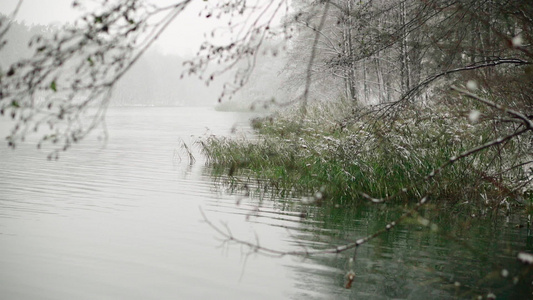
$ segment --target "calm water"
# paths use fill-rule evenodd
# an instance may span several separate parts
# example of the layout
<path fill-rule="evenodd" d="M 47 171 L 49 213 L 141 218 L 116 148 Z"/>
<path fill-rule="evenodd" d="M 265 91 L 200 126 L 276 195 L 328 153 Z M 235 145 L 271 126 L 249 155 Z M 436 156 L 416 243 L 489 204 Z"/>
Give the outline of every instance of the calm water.
<path fill-rule="evenodd" d="M 231 135 L 232 127 L 246 133 L 249 114 L 217 112 L 208 108 L 110 108 L 107 120 L 109 139 L 106 143 L 90 138 L 61 156 L 58 161 L 47 161 L 45 153 L 39 152 L 31 145 L 21 145 L 15 152 L 2 145 L 0 151 L 0 299 L 381 299 L 428 299 L 471 298 L 475 295 L 493 292 L 501 298 L 530 298 L 531 286 L 529 275 L 520 275 L 518 285 L 513 285 L 511 278 L 520 274 L 522 267 L 516 260 L 517 251 L 533 251 L 531 237 L 523 216 L 466 219 L 429 215 L 440 228 L 436 234 L 413 220 L 359 248 L 354 266 L 357 276 L 351 289 L 344 288 L 350 253 L 305 258 L 275 257 L 252 254 L 244 247 L 223 242 L 202 219 L 200 209 L 216 224 L 229 227 L 234 235 L 254 241 L 258 235 L 261 245 L 283 250 L 324 247 L 327 243 L 340 244 L 358 239 L 375 231 L 399 215 L 378 205 L 353 210 L 316 208 L 300 205 L 298 199 L 272 199 L 268 197 L 244 197 L 239 193 L 233 193 L 213 177 L 198 153 L 196 163 L 190 165 L 180 146 L 180 139 L 190 143 L 203 134 Z M 503 267 L 511 274 L 504 278 L 498 274 Z M 7 123 L 0 121 L 0 131 L 5 135 Z"/>

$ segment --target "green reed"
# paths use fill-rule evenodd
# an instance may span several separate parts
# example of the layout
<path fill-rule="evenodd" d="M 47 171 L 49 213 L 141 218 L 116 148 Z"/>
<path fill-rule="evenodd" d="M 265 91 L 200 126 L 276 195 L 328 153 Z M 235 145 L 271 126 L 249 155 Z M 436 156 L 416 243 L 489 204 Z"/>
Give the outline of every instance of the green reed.
<path fill-rule="evenodd" d="M 397 202 L 413 202 L 429 192 L 437 203 L 455 204 L 468 203 L 479 208 L 494 207 L 503 200 L 521 195 L 524 191 L 514 188 L 529 175 L 523 168 L 507 169 L 517 162 L 526 149 L 520 137 L 503 145 L 471 155 L 446 168 L 434 179 L 428 181 L 427 176 L 452 157 L 500 135 L 513 128 L 494 128 L 489 121 L 471 124 L 464 114 L 450 111 L 437 105 L 404 109 L 401 113 L 386 116 L 378 112 L 370 112 L 367 108 L 353 107 L 341 102 L 332 104 L 317 103 L 309 107 L 307 115 L 302 118 L 295 109 L 267 118 L 257 119 L 252 122 L 258 136 L 254 138 L 234 138 L 210 136 L 199 141 L 204 155 L 217 174 L 261 179 L 264 185 L 281 194 L 293 193 L 309 196 L 316 203 L 355 205 L 360 201 L 367 201 L 371 198 Z"/>

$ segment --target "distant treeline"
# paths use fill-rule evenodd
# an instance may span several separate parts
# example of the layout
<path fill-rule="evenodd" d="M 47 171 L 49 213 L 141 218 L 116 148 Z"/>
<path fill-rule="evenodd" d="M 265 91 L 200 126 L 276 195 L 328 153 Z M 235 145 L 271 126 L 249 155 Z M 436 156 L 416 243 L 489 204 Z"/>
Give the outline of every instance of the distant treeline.
<path fill-rule="evenodd" d="M 118 106 L 173 106 L 177 105 L 196 106 L 214 105 L 221 91 L 222 82 L 211 83 L 209 87 L 202 81 L 196 78 L 186 76 L 180 80 L 183 69 L 183 62 L 188 59 L 177 55 L 166 55 L 153 50 L 145 54 L 117 84 L 113 93 L 113 99 L 111 105 Z M 30 46 L 30 41 L 37 36 L 48 36 L 59 30 L 60 26 L 52 25 L 47 26 L 41 25 L 29 25 L 23 21 L 13 21 L 9 30 L 6 34 L 7 43 L 0 50 L 0 70 L 8 70 L 10 65 L 22 59 L 31 57 L 36 50 Z M 7 20 L 5 15 L 0 14 L 0 19 Z"/>
<path fill-rule="evenodd" d="M 151 51 L 143 56 L 132 68 L 118 83 L 113 94 L 113 105 L 139 105 L 172 106 L 176 105 L 185 106 L 199 106 L 214 105 L 221 91 L 221 84 L 212 84 L 208 86 L 202 81 L 194 77 L 185 76 L 180 79 L 183 69 L 182 64 L 187 59 L 176 55 L 164 55 L 155 51 Z"/>

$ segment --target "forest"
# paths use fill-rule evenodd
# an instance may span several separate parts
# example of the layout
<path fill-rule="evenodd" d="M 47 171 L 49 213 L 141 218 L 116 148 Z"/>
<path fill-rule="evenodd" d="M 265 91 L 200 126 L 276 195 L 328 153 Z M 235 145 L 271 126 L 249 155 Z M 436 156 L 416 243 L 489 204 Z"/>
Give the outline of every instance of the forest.
<path fill-rule="evenodd" d="M 233 170 L 244 167 L 277 186 L 282 185 L 290 192 L 296 186 L 307 193 L 314 193 L 323 188 L 328 200 L 347 204 L 367 200 L 374 202 L 415 199 L 424 199 L 428 193 L 443 203 L 454 204 L 468 200 L 467 209 L 495 210 L 504 203 L 523 205 L 530 202 L 532 77 L 530 44 L 531 6 L 518 1 L 358 1 L 325 2 L 321 5 L 293 1 L 298 13 L 291 15 L 289 32 L 291 36 L 286 45 L 285 89 L 293 89 L 289 102 L 277 102 L 276 98 L 263 100 L 265 105 L 278 105 L 284 107 L 277 115 L 255 120 L 253 124 L 265 139 L 251 143 L 216 138 L 205 141 L 205 150 L 214 163 L 228 166 Z"/>

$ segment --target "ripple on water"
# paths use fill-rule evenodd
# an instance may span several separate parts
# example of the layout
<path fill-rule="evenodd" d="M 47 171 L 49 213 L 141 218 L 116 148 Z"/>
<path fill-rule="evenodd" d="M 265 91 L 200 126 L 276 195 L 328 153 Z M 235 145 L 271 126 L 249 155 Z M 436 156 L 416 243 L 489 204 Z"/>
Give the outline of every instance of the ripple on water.
<path fill-rule="evenodd" d="M 345 299 L 349 298 L 392 299 L 447 299 L 454 296 L 453 280 L 462 280 L 473 285 L 496 264 L 514 262 L 516 254 L 505 249 L 527 249 L 527 229 L 513 229 L 511 224 L 483 229 L 486 224 L 481 222 L 470 229 L 461 231 L 451 225 L 442 232 L 458 232 L 463 240 L 476 249 L 474 252 L 440 234 L 428 234 L 428 230 L 401 225 L 358 248 L 353 267 L 357 277 L 351 290 L 343 289 L 353 250 L 336 255 L 322 255 L 305 258 L 274 258 L 250 255 L 241 247 L 234 247 L 218 239 L 214 231 L 201 221 L 200 206 L 214 224 L 226 226 L 238 237 L 251 241 L 259 241 L 263 246 L 286 251 L 326 248 L 353 242 L 382 228 L 395 217 L 386 216 L 370 206 L 355 211 L 302 206 L 300 199 L 280 199 L 257 195 L 250 197 L 228 192 L 211 177 L 201 158 L 191 166 L 183 156 L 181 163 L 174 153 L 180 148 L 179 140 L 205 134 L 205 125 L 197 124 L 199 119 L 206 120 L 215 131 L 228 134 L 236 116 L 195 109 L 182 111 L 178 109 L 128 109 L 111 110 L 108 125 L 110 139 L 104 145 L 93 139 L 60 155 L 59 161 L 48 161 L 30 145 L 21 145 L 15 152 L 0 147 L 0 295 L 18 295 L 14 298 L 105 298 L 115 294 L 117 298 L 138 299 L 157 298 L 196 298 L 206 295 L 218 299 Z M 480 256 L 476 253 L 486 251 L 489 255 Z"/>

